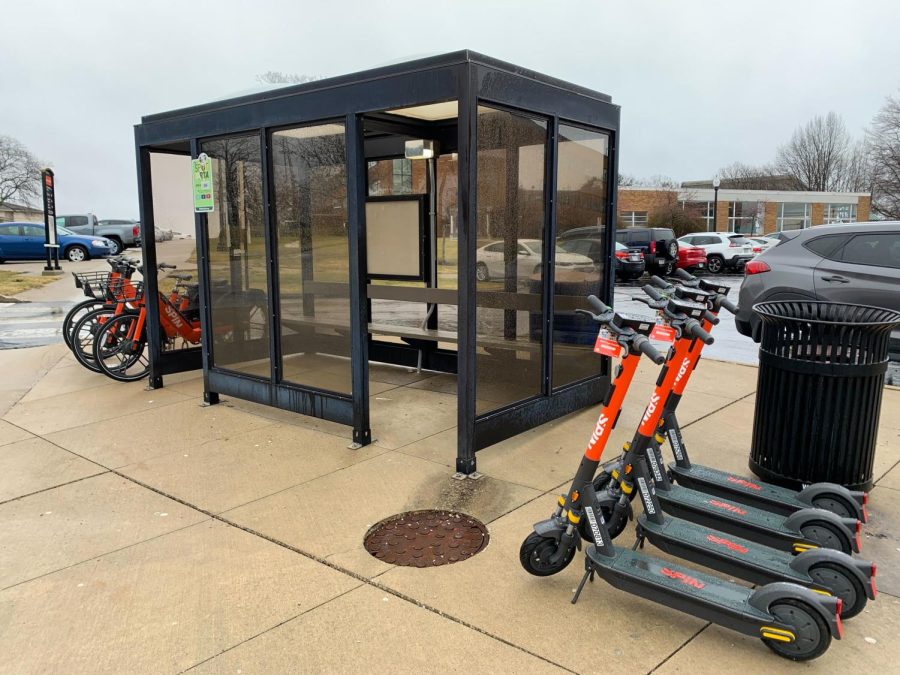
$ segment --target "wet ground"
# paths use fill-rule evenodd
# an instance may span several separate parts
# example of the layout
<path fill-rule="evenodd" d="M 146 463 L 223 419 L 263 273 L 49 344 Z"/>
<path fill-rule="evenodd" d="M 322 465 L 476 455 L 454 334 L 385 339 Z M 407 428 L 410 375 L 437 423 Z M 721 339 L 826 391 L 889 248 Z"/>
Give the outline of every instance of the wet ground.
<path fill-rule="evenodd" d="M 0 303 L 0 349 L 10 349 L 32 347 L 53 344 L 62 341 L 61 328 L 64 317 L 74 303 L 70 302 L 22 302 L 20 303 Z"/>

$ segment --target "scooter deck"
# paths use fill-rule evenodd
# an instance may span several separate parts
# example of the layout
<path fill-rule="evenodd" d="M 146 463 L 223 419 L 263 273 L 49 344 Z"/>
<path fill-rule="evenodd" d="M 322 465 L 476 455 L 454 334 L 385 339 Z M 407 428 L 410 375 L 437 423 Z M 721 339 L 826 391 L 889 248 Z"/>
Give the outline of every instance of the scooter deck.
<path fill-rule="evenodd" d="M 785 516 L 747 505 L 725 501 L 721 498 L 673 484 L 670 490 L 657 489 L 656 495 L 665 511 L 672 515 L 719 531 L 744 537 L 752 541 L 793 553 L 795 543 L 811 543 L 800 533 L 785 527 Z"/>
<path fill-rule="evenodd" d="M 637 518 L 641 529 L 652 544 L 659 549 L 683 559 L 696 563 L 756 584 L 783 581 L 808 585 L 813 581 L 807 574 L 791 569 L 790 564 L 794 558 L 792 554 L 674 517 L 668 517 L 663 524 L 657 524 L 642 515 Z"/>
<path fill-rule="evenodd" d="M 689 468 L 681 467 L 674 462 L 668 465 L 676 482 L 688 488 L 719 496 L 783 515 L 789 515 L 794 512 L 812 506 L 796 498 L 796 491 L 779 486 L 701 465 L 693 464 Z"/>
<path fill-rule="evenodd" d="M 689 613 L 712 622 L 730 627 L 745 634 L 758 637 L 758 625 L 772 621 L 772 617 L 749 604 L 752 589 L 667 561 L 662 560 L 638 551 L 616 548 L 613 556 L 607 556 L 597 552 L 594 545 L 588 547 L 586 553 L 598 575 L 614 587 L 630 593 Z"/>

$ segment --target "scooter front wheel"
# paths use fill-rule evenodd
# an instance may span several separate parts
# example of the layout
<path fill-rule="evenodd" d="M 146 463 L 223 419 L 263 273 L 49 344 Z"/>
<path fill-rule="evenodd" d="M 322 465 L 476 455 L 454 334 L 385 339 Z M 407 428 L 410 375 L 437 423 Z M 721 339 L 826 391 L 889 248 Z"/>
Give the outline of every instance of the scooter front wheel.
<path fill-rule="evenodd" d="M 565 569 L 575 556 L 575 548 L 573 545 L 557 562 L 552 560 L 560 545 L 559 541 L 552 537 L 545 537 L 533 532 L 523 541 L 520 550 L 520 562 L 525 570 L 529 573 L 536 576 L 551 576 Z"/>
<path fill-rule="evenodd" d="M 795 638 L 792 642 L 783 642 L 768 638 L 760 638 L 770 649 L 781 657 L 796 661 L 807 661 L 822 655 L 829 648 L 832 637 L 825 620 L 811 607 L 799 600 L 787 598 L 773 603 L 769 608 L 770 614 L 783 623 L 792 627 Z"/>

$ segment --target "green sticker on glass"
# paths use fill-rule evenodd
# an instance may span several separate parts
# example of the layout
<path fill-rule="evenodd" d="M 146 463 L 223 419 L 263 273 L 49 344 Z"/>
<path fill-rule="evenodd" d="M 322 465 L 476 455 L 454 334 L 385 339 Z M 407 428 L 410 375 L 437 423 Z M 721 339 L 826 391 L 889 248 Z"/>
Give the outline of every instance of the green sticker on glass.
<path fill-rule="evenodd" d="M 198 158 L 192 160 L 192 175 L 194 210 L 196 212 L 209 212 L 213 210 L 214 206 L 214 202 L 211 160 L 206 153 L 201 153 Z"/>

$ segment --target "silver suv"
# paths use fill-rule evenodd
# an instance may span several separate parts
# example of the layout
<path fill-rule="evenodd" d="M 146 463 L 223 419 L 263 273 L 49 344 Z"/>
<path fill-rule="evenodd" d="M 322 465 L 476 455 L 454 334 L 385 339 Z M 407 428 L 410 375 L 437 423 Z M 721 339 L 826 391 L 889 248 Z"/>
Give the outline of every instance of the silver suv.
<path fill-rule="evenodd" d="M 739 298 L 739 310 L 735 320 L 740 333 L 760 341 L 759 317 L 751 310 L 754 304 L 765 301 L 784 300 L 821 300 L 875 306 L 900 311 L 900 221 L 884 221 L 853 224 L 819 226 L 809 229 L 781 233 L 782 240 L 747 264 Z M 892 335 L 892 351 L 896 351 L 896 344 L 900 334 Z"/>

